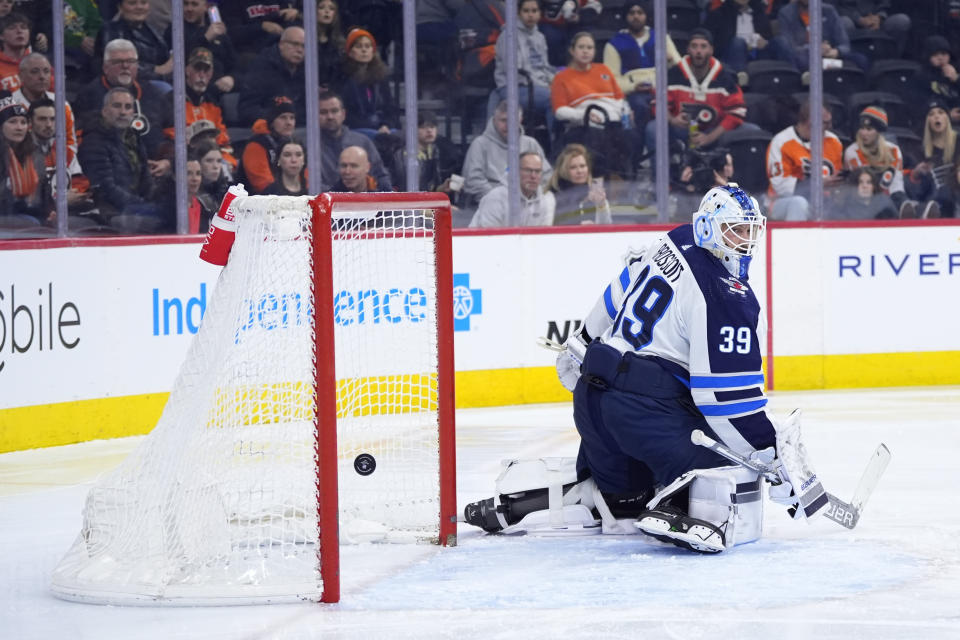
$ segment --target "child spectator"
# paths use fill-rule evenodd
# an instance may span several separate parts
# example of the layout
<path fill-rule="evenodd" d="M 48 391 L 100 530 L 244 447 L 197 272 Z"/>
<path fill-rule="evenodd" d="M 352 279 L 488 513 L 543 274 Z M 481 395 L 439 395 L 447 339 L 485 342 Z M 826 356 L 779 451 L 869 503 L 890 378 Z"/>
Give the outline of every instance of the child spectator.
<path fill-rule="evenodd" d="M 537 27 L 541 14 L 539 0 L 520 0 L 517 4 L 520 18 L 517 31 L 517 62 L 518 70 L 526 73 L 518 78 L 520 86 L 519 99 L 521 106 L 526 107 L 532 91 L 533 108 L 542 115 L 549 131 L 553 128 L 553 112 L 551 106 L 551 84 L 557 70 L 549 63 L 546 40 Z M 506 98 L 506 80 L 505 49 L 507 39 L 501 34 L 495 46 L 495 68 L 494 77 L 497 88 L 489 95 L 487 112 L 491 117 L 497 105 Z"/>
<path fill-rule="evenodd" d="M 222 158 L 221 150 L 214 139 L 200 137 L 199 139 L 191 140 L 188 149 L 188 154 L 199 161 L 201 170 L 201 184 L 198 195 L 204 207 L 216 212 L 232 181 L 226 165 Z"/>
<path fill-rule="evenodd" d="M 98 36 L 96 50 L 102 56 L 106 44 L 115 39 L 125 39 L 133 43 L 138 53 L 139 65 L 138 77 L 142 81 L 168 79 L 172 73 L 173 63 L 169 48 L 162 38 L 147 22 L 150 11 L 150 0 L 120 0 L 117 15 L 113 20 L 104 24 Z"/>
<path fill-rule="evenodd" d="M 896 207 L 890 197 L 881 192 L 879 182 L 875 173 L 867 167 L 859 167 L 850 174 L 850 181 L 851 187 L 848 195 L 840 207 L 835 208 L 833 219 L 856 220 L 889 219 L 898 217 Z"/>
<path fill-rule="evenodd" d="M 190 52 L 200 48 L 210 52 L 212 57 L 212 82 L 220 92 L 227 93 L 233 90 L 236 83 L 233 71 L 235 67 L 236 53 L 225 23 L 221 20 L 211 21 L 208 15 L 209 3 L 205 0 L 183 0 L 184 34 L 184 51 Z M 172 26 L 168 26 L 164 33 L 164 40 L 168 48 L 172 50 Z"/>
<path fill-rule="evenodd" d="M 879 177 L 878 182 L 879 192 L 890 197 L 900 212 L 906 207 L 915 207 L 916 203 L 908 201 L 904 191 L 903 170 L 903 157 L 899 146 L 886 140 L 883 134 L 887 129 L 888 119 L 886 111 L 880 107 L 868 106 L 859 114 L 859 125 L 854 142 L 848 146 L 844 153 L 844 165 L 846 169 L 851 170 L 867 166 L 874 175 Z"/>
<path fill-rule="evenodd" d="M 277 180 L 263 192 L 267 195 L 298 196 L 307 195 L 308 191 L 305 173 L 306 162 L 304 148 L 298 141 L 290 140 L 281 146 L 277 163 Z"/>
<path fill-rule="evenodd" d="M 186 169 L 186 175 L 188 206 L 188 234 L 207 233 L 211 220 L 216 210 L 212 210 L 205 207 L 203 201 L 199 199 L 202 177 L 202 171 L 199 159 L 192 155 L 187 158 Z"/>
<path fill-rule="evenodd" d="M 291 100 L 285 96 L 277 96 L 267 111 L 265 119 L 257 120 L 251 129 L 255 135 L 246 143 L 242 157 L 242 170 L 246 178 L 247 188 L 251 194 L 262 194 L 275 180 L 274 167 L 276 166 L 282 144 L 290 140 L 296 127 L 296 110 Z"/>
<path fill-rule="evenodd" d="M 554 194 L 556 202 L 554 224 L 559 225 L 590 224 L 594 223 L 607 224 L 612 222 L 611 211 L 601 179 L 593 180 L 590 155 L 585 146 L 578 144 L 569 144 L 562 150 L 556 161 L 556 169 L 549 183 L 549 191 Z"/>
<path fill-rule="evenodd" d="M 342 77 L 339 83 L 340 92 L 347 113 L 346 122 L 349 127 L 372 138 L 378 133 L 389 133 L 399 128 L 399 111 L 388 83 L 390 71 L 377 52 L 377 45 L 371 33 L 363 29 L 353 29 L 348 34 L 346 40 L 346 58 L 342 65 Z"/>

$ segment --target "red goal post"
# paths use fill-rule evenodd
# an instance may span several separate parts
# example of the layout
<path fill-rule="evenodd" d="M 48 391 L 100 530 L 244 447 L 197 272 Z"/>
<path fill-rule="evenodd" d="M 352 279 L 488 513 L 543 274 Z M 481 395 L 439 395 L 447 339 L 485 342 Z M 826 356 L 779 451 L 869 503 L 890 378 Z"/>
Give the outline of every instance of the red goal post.
<path fill-rule="evenodd" d="M 450 203 L 446 196 L 434 193 L 392 193 L 387 197 L 377 194 L 324 193 L 311 201 L 314 229 L 332 228 L 336 213 L 368 213 L 373 203 L 381 204 L 384 199 L 403 210 L 433 210 L 434 257 L 436 268 L 437 344 L 438 348 L 437 389 L 439 428 L 440 518 L 438 544 L 455 546 L 457 521 L 456 490 L 453 294 L 452 249 L 452 217 Z M 338 546 L 337 528 L 322 525 L 336 521 L 338 515 L 336 414 L 337 404 L 335 362 L 323 357 L 322 344 L 333 344 L 335 334 L 334 287 L 332 258 L 334 234 L 316 234 L 313 273 L 317 314 L 315 322 L 316 401 L 318 430 L 318 516 L 320 523 L 320 549 Z M 321 575 L 325 586 L 321 602 L 339 602 L 339 559 L 321 558 Z M 416 234 L 418 230 L 406 230 L 404 234 Z M 356 233 L 348 228 L 347 234 Z"/>

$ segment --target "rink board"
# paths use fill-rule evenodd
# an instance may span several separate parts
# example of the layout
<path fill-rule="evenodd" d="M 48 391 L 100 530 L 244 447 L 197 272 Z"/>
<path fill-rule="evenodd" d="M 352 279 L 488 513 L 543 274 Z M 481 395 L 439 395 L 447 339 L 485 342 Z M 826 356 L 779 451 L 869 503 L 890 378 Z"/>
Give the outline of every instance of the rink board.
<path fill-rule="evenodd" d="M 114 241 L 81 240 L 0 244 L 0 452 L 147 432 L 155 424 L 220 272 L 197 258 L 200 237 Z M 960 337 L 955 329 L 960 312 L 960 224 L 897 224 L 879 227 L 775 225 L 765 248 L 775 257 L 768 266 L 764 250 L 753 266 L 750 280 L 772 329 L 767 345 L 768 383 L 777 389 L 960 384 Z M 460 232 L 454 239 L 455 338 L 457 406 L 472 407 L 568 400 L 569 394 L 556 382 L 553 353 L 536 346 L 540 335 L 561 341 L 571 333 L 610 280 L 620 271 L 627 247 L 642 248 L 668 228 L 598 228 L 515 233 Z"/>

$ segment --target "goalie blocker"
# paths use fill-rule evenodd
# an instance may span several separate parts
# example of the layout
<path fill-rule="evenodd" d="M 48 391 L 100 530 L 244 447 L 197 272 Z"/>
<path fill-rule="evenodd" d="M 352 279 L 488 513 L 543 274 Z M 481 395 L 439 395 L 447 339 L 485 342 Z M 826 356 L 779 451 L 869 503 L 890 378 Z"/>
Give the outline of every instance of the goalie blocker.
<path fill-rule="evenodd" d="M 648 493 L 625 495 L 602 493 L 591 478 L 578 480 L 575 458 L 541 458 L 530 460 L 506 460 L 496 482 L 495 497 L 468 504 L 464 510 L 464 521 L 492 533 L 556 536 L 608 534 L 623 535 L 643 533 L 663 541 L 698 552 L 715 553 L 735 545 L 753 542 L 762 534 L 763 504 L 759 474 L 752 470 L 737 466 L 691 471 L 654 495 Z"/>

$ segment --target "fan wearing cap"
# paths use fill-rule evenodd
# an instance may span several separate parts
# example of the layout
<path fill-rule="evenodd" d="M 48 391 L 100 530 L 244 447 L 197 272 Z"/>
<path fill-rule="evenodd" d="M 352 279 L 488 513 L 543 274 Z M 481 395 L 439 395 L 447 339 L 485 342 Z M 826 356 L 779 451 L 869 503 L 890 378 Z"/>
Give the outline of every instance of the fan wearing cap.
<path fill-rule="evenodd" d="M 924 100 L 921 104 L 924 109 L 929 99 L 940 98 L 945 102 L 952 121 L 956 123 L 960 122 L 960 74 L 951 60 L 952 56 L 950 43 L 946 38 L 940 35 L 930 35 L 924 41 L 921 61 L 923 65 L 920 71 L 914 75 L 913 82 L 916 94 Z"/>
<path fill-rule="evenodd" d="M 43 224 L 53 215 L 54 206 L 49 183 L 46 176 L 44 155 L 36 150 L 30 134 L 26 108 L 8 93 L 4 92 L 4 97 L 0 98 L 0 136 L 2 140 L 0 147 L 0 175 L 3 185 L 0 189 L 0 215 L 11 215 L 27 219 L 31 217 Z"/>
<path fill-rule="evenodd" d="M 381 58 L 377 50 L 377 44 L 372 34 L 368 31 L 359 28 L 349 31 L 346 40 L 346 56 L 341 67 L 340 91 L 346 111 L 346 124 L 352 129 L 372 137 L 378 133 L 389 133 L 399 128 L 399 111 L 387 81 L 390 75 L 390 70 Z"/>
<path fill-rule="evenodd" d="M 191 51 L 185 68 L 186 88 L 186 121 L 188 128 L 188 142 L 190 126 L 199 125 L 193 134 L 211 127 L 218 129 L 217 140 L 225 159 L 234 171 L 237 166 L 237 161 L 233 154 L 232 144 L 223 117 L 219 99 L 219 92 L 210 84 L 213 75 L 214 63 L 213 55 L 207 48 L 199 47 Z M 168 139 L 173 140 L 175 132 L 174 127 L 169 127 L 163 131 Z"/>
<path fill-rule="evenodd" d="M 213 70 L 212 83 L 220 92 L 226 93 L 232 91 L 235 85 L 234 71 L 236 56 L 234 46 L 226 25 L 222 20 L 211 21 L 208 15 L 208 0 L 183 0 L 184 35 L 184 51 L 191 52 L 198 48 L 203 48 L 211 53 Z M 172 23 L 164 30 L 164 41 L 172 51 Z"/>
<path fill-rule="evenodd" d="M 687 141 L 694 147 L 708 147 L 722 140 L 723 134 L 744 126 L 756 127 L 750 123 L 745 124 L 746 108 L 742 91 L 733 74 L 724 69 L 723 65 L 713 55 L 713 36 L 707 29 L 700 28 L 692 30 L 686 54 L 680 62 L 668 72 L 668 109 L 669 131 L 671 138 Z M 652 119 L 646 126 L 645 139 L 648 152 L 655 151 L 656 123 Z"/>
<path fill-rule="evenodd" d="M 276 179 L 275 170 L 282 145 L 291 139 L 296 127 L 296 110 L 291 99 L 285 96 L 276 96 L 266 111 L 264 119 L 257 120 L 252 127 L 254 135 L 244 147 L 241 163 L 244 182 L 251 194 L 262 194 Z"/>
<path fill-rule="evenodd" d="M 928 100 L 922 140 L 923 160 L 914 166 L 906 183 L 906 192 L 909 197 L 925 204 L 918 216 L 927 218 L 953 215 L 955 206 L 952 191 L 956 177 L 955 168 L 960 160 L 960 147 L 957 143 L 958 135 L 951 125 L 947 103 L 939 97 Z M 930 203 L 935 203 L 936 209 Z"/>
<path fill-rule="evenodd" d="M 885 110 L 877 106 L 868 106 L 861 111 L 855 141 L 848 146 L 844 153 L 844 167 L 849 170 L 865 167 L 869 168 L 879 177 L 879 188 L 882 193 L 889 196 L 900 211 L 904 211 L 916 203 L 910 204 L 904 192 L 903 169 L 903 156 L 899 146 L 887 140 L 883 134 L 888 129 L 888 117 Z"/>

